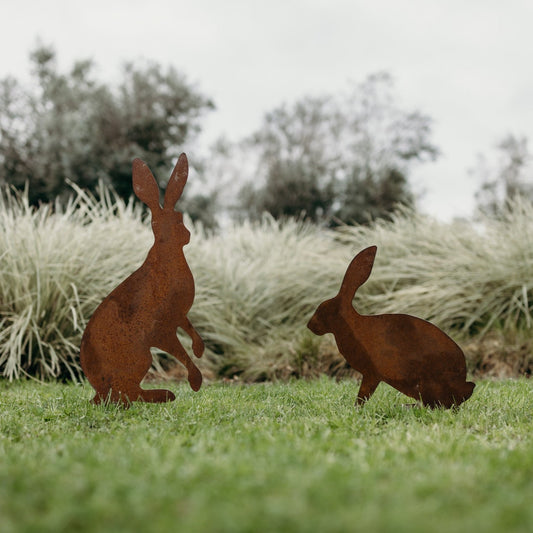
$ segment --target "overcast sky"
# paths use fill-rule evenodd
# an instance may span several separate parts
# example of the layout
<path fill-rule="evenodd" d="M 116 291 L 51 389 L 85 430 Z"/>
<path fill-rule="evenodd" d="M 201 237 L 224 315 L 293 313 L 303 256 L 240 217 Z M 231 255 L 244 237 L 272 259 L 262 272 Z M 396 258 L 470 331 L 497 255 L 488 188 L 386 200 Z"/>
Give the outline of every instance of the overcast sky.
<path fill-rule="evenodd" d="M 142 58 L 173 65 L 217 104 L 217 110 L 204 121 L 204 144 L 224 133 L 234 141 L 258 128 L 264 113 L 283 102 L 290 102 L 304 95 L 344 91 L 350 81 L 361 81 L 370 73 L 385 70 L 393 75 L 399 103 L 407 109 L 416 108 L 434 118 L 434 141 L 444 153 L 436 163 L 421 166 L 412 176 L 416 191 L 426 190 L 420 208 L 445 220 L 471 214 L 474 192 L 479 184 L 468 173 L 480 152 L 488 153 L 507 132 L 526 136 L 533 141 L 533 65 L 530 58 L 533 47 L 533 0 L 271 0 L 267 1 L 167 0 L 0 0 L 0 78 L 11 75 L 21 78 L 28 75 L 28 54 L 38 41 L 55 46 L 61 67 L 69 67 L 74 59 L 94 58 L 101 79 L 118 79 L 122 62 Z"/>

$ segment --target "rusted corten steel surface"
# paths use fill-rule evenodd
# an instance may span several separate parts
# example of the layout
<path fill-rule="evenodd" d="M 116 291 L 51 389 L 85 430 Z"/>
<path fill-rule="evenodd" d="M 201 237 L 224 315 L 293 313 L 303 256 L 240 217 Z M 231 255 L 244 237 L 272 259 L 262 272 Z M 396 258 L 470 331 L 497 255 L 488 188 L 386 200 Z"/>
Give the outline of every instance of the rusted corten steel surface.
<path fill-rule="evenodd" d="M 349 265 L 339 292 L 335 297 L 322 303 L 308 323 L 309 330 L 318 335 L 329 333 L 334 334 L 339 351 L 353 368 L 361 373 L 363 377 L 355 405 L 363 405 L 372 395 L 382 380 L 406 395 L 421 401 L 425 406 L 449 408 L 460 404 L 471 397 L 475 384 L 466 380 L 466 366 L 464 354 L 457 344 L 436 326 L 424 320 L 406 314 L 387 314 L 368 316 L 359 314 L 352 305 L 356 290 L 369 278 L 378 247 L 371 246 L 358 254 Z"/>
<path fill-rule="evenodd" d="M 190 240 L 190 234 L 183 222 L 183 214 L 175 211 L 174 207 L 182 193 L 188 177 L 188 162 L 185 154 L 181 154 L 168 182 L 162 209 L 159 202 L 159 188 L 147 165 L 139 159 L 133 161 L 133 188 L 136 196 L 148 206 L 151 212 L 154 243 L 141 267 L 127 278 L 104 299 L 92 316 L 86 328 L 81 342 L 80 355 L 81 366 L 87 378 L 96 391 L 93 403 L 105 401 L 127 404 L 132 401 L 161 402 L 175 400 L 174 393 L 164 389 L 148 390 L 142 389 L 140 384 L 152 364 L 151 347 L 160 349 L 175 357 L 187 368 L 189 383 L 195 392 L 201 387 L 202 375 L 175 335 L 179 326 L 192 338 L 192 351 L 200 358 L 204 350 L 204 343 L 188 319 L 187 314 L 193 303 L 195 290 L 193 277 L 182 249 Z"/>

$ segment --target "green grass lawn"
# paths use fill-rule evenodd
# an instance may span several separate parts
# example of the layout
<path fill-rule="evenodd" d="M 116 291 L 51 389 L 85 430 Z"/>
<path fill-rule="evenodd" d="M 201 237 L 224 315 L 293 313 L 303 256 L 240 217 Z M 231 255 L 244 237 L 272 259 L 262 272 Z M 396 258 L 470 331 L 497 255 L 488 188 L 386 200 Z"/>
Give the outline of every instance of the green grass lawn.
<path fill-rule="evenodd" d="M 394 532 L 531 531 L 533 527 L 533 382 L 526 380 L 479 383 L 472 398 L 455 412 L 402 407 L 410 400 L 383 384 L 362 410 L 353 407 L 358 384 L 351 380 L 339 383 L 326 378 L 314 381 L 294 381 L 287 384 L 211 385 L 194 394 L 186 385 L 172 385 L 177 401 L 162 405 L 136 404 L 128 410 L 88 404 L 93 392 L 89 386 L 0 382 L 0 532 L 67 532 L 176 531 L 182 532 L 389 531 Z"/>

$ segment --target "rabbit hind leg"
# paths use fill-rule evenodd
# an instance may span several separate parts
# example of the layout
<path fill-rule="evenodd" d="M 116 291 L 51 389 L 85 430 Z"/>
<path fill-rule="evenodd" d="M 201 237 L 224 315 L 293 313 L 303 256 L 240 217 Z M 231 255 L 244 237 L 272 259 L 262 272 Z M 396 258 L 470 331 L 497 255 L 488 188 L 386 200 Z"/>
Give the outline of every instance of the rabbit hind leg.
<path fill-rule="evenodd" d="M 107 405 L 112 404 L 119 404 L 124 406 L 128 406 L 140 395 L 131 392 L 127 393 L 117 388 L 110 388 L 107 390 L 103 390 L 101 389 L 97 391 L 91 402 L 96 405 L 103 404 Z"/>
<path fill-rule="evenodd" d="M 91 402 L 96 405 L 102 404 L 106 404 L 114 402 L 114 397 L 112 383 L 112 378 L 107 375 L 101 375 L 90 380 L 91 386 L 92 384 L 96 392 L 96 393 Z"/>
<path fill-rule="evenodd" d="M 134 390 L 128 390 L 128 391 L 112 389 L 106 394 L 97 392 L 91 403 L 98 404 L 102 403 L 107 404 L 113 403 L 122 405 L 126 407 L 130 406 L 133 401 L 147 402 L 152 403 L 161 403 L 175 400 L 175 396 L 171 391 L 163 389 L 143 389 L 139 387 Z"/>
<path fill-rule="evenodd" d="M 456 381 L 452 383 L 434 383 L 424 389 L 421 395 L 422 401 L 424 405 L 433 408 L 445 408 L 447 409 L 457 407 L 471 396 L 475 385 L 471 382 L 463 382 L 457 383 Z"/>
<path fill-rule="evenodd" d="M 154 403 L 161 403 L 165 402 L 174 401 L 176 397 L 171 391 L 164 389 L 141 389 L 141 394 L 139 398 L 139 401 Z"/>
<path fill-rule="evenodd" d="M 102 388 L 97 389 L 94 398 L 90 401 L 94 404 L 119 404 L 125 406 L 129 406 L 133 401 L 142 400 L 142 393 L 144 392 L 139 386 L 135 387 L 125 387 L 123 382 L 119 382 L 106 389 Z"/>
<path fill-rule="evenodd" d="M 471 382 L 462 382 L 458 384 L 456 383 L 450 387 L 452 391 L 452 403 L 454 407 L 458 406 L 462 403 L 470 398 L 474 390 L 475 384 Z"/>
<path fill-rule="evenodd" d="M 449 383 L 434 381 L 432 382 L 426 382 L 421 388 L 420 397 L 424 406 L 431 408 L 443 408 L 448 409 L 458 404 L 454 394 L 455 389 Z"/>
<path fill-rule="evenodd" d="M 105 367 L 100 370 L 100 375 L 91 380 L 91 383 L 96 390 L 96 394 L 92 401 L 94 404 L 107 403 L 121 404 L 125 406 L 130 404 L 134 401 L 143 401 L 143 390 L 140 384 L 150 367 L 152 360 L 151 352 L 147 349 L 139 349 L 128 357 L 127 363 L 122 357 L 108 358 Z"/>
<path fill-rule="evenodd" d="M 122 396 L 126 398 L 126 401 L 136 401 L 152 403 L 161 403 L 175 400 L 175 396 L 171 391 L 164 389 L 145 389 L 141 388 L 141 383 L 150 368 L 152 361 L 152 355 L 149 348 L 144 347 L 131 359 L 136 363 L 131 366 L 127 375 L 121 375 L 121 390 Z"/>

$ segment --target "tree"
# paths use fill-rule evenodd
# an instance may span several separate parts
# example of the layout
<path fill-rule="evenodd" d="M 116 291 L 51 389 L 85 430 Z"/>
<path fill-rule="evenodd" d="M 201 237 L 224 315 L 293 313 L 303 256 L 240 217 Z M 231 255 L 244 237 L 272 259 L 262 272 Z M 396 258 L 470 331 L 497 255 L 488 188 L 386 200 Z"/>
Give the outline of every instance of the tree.
<path fill-rule="evenodd" d="M 331 178 L 334 154 L 327 151 L 331 138 L 335 138 L 336 117 L 329 98 L 304 98 L 291 108 L 284 105 L 266 114 L 262 128 L 245 141 L 245 148 L 256 152 L 258 159 L 257 167 L 254 174 L 264 181 L 258 188 L 255 184 L 247 184 L 240 193 L 241 205 L 249 216 L 260 215 L 265 210 L 277 218 L 285 216 L 297 217 L 302 216 L 317 222 L 330 211 L 333 201 L 333 192 Z"/>
<path fill-rule="evenodd" d="M 199 118 L 206 111 L 214 107 L 211 101 L 199 93 L 173 68 L 164 69 L 154 62 L 136 66 L 131 63 L 125 65 L 121 82 L 115 88 L 96 81 L 92 73 L 93 66 L 90 61 L 77 61 L 66 75 L 58 71 L 55 54 L 51 48 L 41 46 L 30 55 L 34 89 L 23 88 L 16 80 L 8 78 L 0 81 L 0 182 L 9 183 L 21 188 L 28 182 L 31 202 L 48 201 L 64 192 L 66 178 L 85 188 L 95 190 L 97 182 L 101 179 L 113 186 L 120 195 L 126 197 L 131 195 L 131 162 L 136 157 L 144 158 L 156 174 L 166 176 L 184 144 L 199 131 Z"/>
<path fill-rule="evenodd" d="M 245 147 L 258 155 L 254 181 L 246 185 L 240 193 L 240 208 L 251 216 L 266 210 L 276 217 L 287 216 L 303 216 L 311 220 L 336 219 L 349 223 L 360 223 L 390 215 L 399 204 L 413 205 L 414 197 L 408 182 L 409 169 L 417 161 L 422 162 L 436 159 L 439 150 L 431 143 L 431 119 L 417 111 L 403 111 L 395 105 L 392 95 L 393 84 L 390 75 L 382 73 L 370 76 L 361 84 L 353 86 L 348 95 L 329 95 L 299 100 L 291 106 L 283 105 L 266 114 L 261 128 L 245 142 Z"/>
<path fill-rule="evenodd" d="M 356 167 L 352 168 L 352 175 L 347 177 L 341 189 L 338 199 L 338 206 L 335 212 L 335 217 L 340 221 L 364 223 L 380 218 L 389 218 L 399 205 L 408 206 L 414 206 L 414 196 L 410 189 L 406 175 L 397 168 L 393 167 L 387 167 L 371 172 L 367 169 Z"/>
<path fill-rule="evenodd" d="M 482 213 L 491 216 L 499 216 L 509 205 L 512 201 L 520 197 L 533 202 L 533 157 L 528 148 L 528 140 L 525 136 L 519 137 L 509 134 L 496 145 L 497 152 L 490 157 L 479 155 L 477 167 L 471 172 L 481 180 L 481 185 L 476 194 L 477 210 Z"/>

